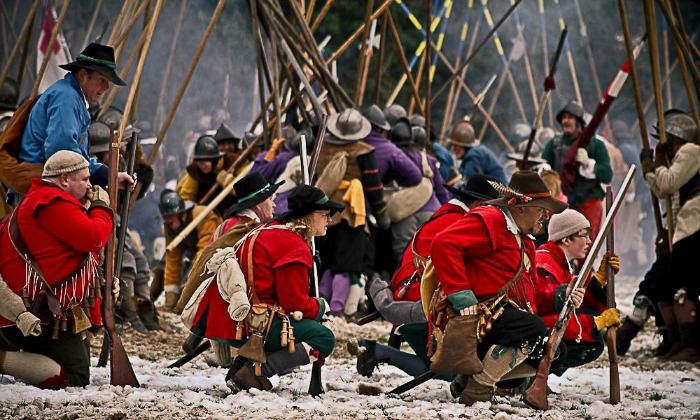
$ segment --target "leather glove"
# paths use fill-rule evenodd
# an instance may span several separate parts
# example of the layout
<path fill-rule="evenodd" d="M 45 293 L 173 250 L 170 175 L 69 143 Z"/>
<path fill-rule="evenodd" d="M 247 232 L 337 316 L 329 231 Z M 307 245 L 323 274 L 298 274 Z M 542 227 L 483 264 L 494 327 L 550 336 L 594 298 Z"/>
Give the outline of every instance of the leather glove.
<path fill-rule="evenodd" d="M 387 212 L 385 211 L 383 212 L 375 215 L 376 220 L 377 228 L 383 231 L 385 231 L 389 229 L 391 225 L 391 221 Z"/>
<path fill-rule="evenodd" d="M 619 309 L 615 308 L 609 308 L 604 311 L 601 315 L 594 317 L 594 321 L 597 328 L 600 331 L 611 326 L 619 326 L 621 321 L 620 317 L 620 313 Z"/>
<path fill-rule="evenodd" d="M 668 152 L 669 148 L 667 145 L 668 143 L 661 143 L 657 145 L 655 151 L 655 155 L 653 164 L 653 168 L 657 168 L 662 166 L 667 167 L 669 166 L 668 159 Z"/>
<path fill-rule="evenodd" d="M 234 178 L 234 176 L 230 173 L 224 170 L 224 171 L 219 172 L 216 177 L 216 182 L 222 187 L 226 187 Z"/>
<path fill-rule="evenodd" d="M 98 185 L 94 185 L 92 189 L 88 190 L 87 197 L 91 201 L 91 206 L 102 207 L 110 207 L 110 201 L 108 193 L 104 189 Z"/>
<path fill-rule="evenodd" d="M 649 149 L 642 149 L 640 153 L 640 162 L 642 167 L 643 175 L 653 171 L 653 151 Z"/>
<path fill-rule="evenodd" d="M 585 167 L 589 165 L 590 160 L 586 149 L 582 148 L 578 148 L 576 152 L 575 159 L 575 161 Z"/>
<path fill-rule="evenodd" d="M 112 292 L 115 301 L 118 299 L 120 291 L 120 279 L 115 276 L 114 275 L 112 287 Z"/>
<path fill-rule="evenodd" d="M 281 137 L 274 140 L 270 148 L 266 154 L 264 159 L 269 162 L 275 158 L 279 150 L 286 140 L 286 138 L 282 137 Z"/>
<path fill-rule="evenodd" d="M 16 323 L 17 326 L 25 337 L 32 335 L 33 336 L 39 336 L 41 333 L 40 319 L 30 312 L 26 311 L 17 316 Z"/>
<path fill-rule="evenodd" d="M 601 286 L 605 287 L 608 281 L 607 276 L 607 268 L 609 265 L 614 274 L 618 274 L 620 270 L 620 259 L 618 254 L 606 252 L 603 256 L 602 260 L 598 269 L 594 275 L 596 280 Z"/>

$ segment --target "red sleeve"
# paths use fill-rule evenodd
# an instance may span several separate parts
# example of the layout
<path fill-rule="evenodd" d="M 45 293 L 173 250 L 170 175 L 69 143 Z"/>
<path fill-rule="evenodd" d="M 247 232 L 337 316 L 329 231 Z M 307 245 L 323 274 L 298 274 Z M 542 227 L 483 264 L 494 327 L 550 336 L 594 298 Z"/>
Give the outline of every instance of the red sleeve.
<path fill-rule="evenodd" d="M 112 231 L 112 223 L 113 219 L 111 210 L 103 207 L 97 207 L 90 209 L 87 213 L 75 204 L 58 199 L 52 201 L 51 206 L 37 209 L 36 219 L 49 233 L 76 250 L 84 252 L 96 252 L 104 247 Z"/>
<path fill-rule="evenodd" d="M 540 316 L 546 316 L 555 313 L 554 306 L 554 298 L 556 289 L 559 287 L 553 274 L 542 268 L 537 268 L 537 285 L 535 289 L 537 310 Z"/>
<path fill-rule="evenodd" d="M 465 257 L 484 257 L 494 250 L 487 228 L 482 218 L 467 212 L 465 216 L 455 222 L 449 227 L 436 235 L 431 248 L 431 257 L 439 278 L 444 293 L 448 295 L 464 290 L 471 290 L 472 288 L 466 274 Z"/>
<path fill-rule="evenodd" d="M 301 311 L 304 318 L 311 319 L 316 319 L 319 311 L 319 302 L 314 298 L 309 297 L 309 268 L 307 265 L 297 261 L 286 264 L 276 267 L 274 271 L 275 279 L 275 291 L 278 303 L 288 314 L 294 311 Z"/>
<path fill-rule="evenodd" d="M 593 316 L 589 314 L 577 314 L 575 318 L 573 314 L 571 316 L 563 337 L 566 340 L 570 340 L 574 341 L 578 339 L 580 332 L 581 334 L 581 341 L 586 342 L 594 342 L 598 341 L 591 335 L 596 327 L 593 320 Z M 548 329 L 551 330 L 557 321 L 559 314 L 555 314 L 544 316 L 543 319 Z"/>

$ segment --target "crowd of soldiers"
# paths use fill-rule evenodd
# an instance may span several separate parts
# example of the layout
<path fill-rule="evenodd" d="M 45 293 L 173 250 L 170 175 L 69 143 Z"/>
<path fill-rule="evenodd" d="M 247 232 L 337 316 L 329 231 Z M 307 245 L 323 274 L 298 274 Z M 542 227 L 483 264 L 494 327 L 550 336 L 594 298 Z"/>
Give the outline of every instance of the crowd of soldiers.
<path fill-rule="evenodd" d="M 211 340 L 214 351 L 206 361 L 229 369 L 225 381 L 233 391 L 273 388 L 270 378 L 307 363 L 322 364 L 336 346 L 333 332 L 321 322 L 329 316 L 355 323 L 375 312 L 393 325 L 388 346 L 372 340 L 351 341 L 347 349 L 357 357 L 357 373 L 370 377 L 379 363 L 391 363 L 415 378 L 429 371 L 450 382 L 451 393 L 465 405 L 491 400 L 497 387 L 526 387 L 544 353 L 544 345 L 563 305 L 570 300 L 577 308 L 550 371 L 557 375 L 597 359 L 604 351 L 604 329 L 619 325 L 617 349 L 622 355 L 652 314 L 664 338 L 657 355 L 673 361 L 700 361 L 700 330 L 695 316 L 700 290 L 689 274 L 692 254 L 700 245 L 700 150 L 697 127 L 687 112 L 666 111 L 665 143 L 640 156 L 630 128 L 618 121 L 583 147 L 576 147 L 589 118 L 581 105 L 571 100 L 556 116 L 561 133 L 549 128 L 539 130 L 524 163 L 529 128 L 515 130 L 516 152 L 499 156 L 477 138 L 470 122 L 458 120 L 444 139 L 435 134 L 420 115 L 409 116 L 401 105 L 338 110 L 327 119 L 327 136 L 317 139 L 322 127 L 288 124 L 264 151 L 251 132 L 238 137 L 224 121 L 191 138 L 191 160 L 181 176 L 166 157 L 149 166 L 145 154 L 156 142 L 150 126 L 142 121 L 126 128 L 120 140 L 121 164 L 117 177 L 122 198 L 137 182 L 142 185 L 127 226 L 122 227 L 105 190 L 110 171 L 107 165 L 113 127 L 126 117 L 118 110 L 93 108 L 110 85 L 123 83 L 115 73 L 114 52 L 106 46 L 91 43 L 74 61 L 63 66 L 70 73 L 42 94 L 30 112 L 17 160 L 42 166 L 26 191 L 9 189 L 0 238 L 0 371 L 48 389 L 89 384 L 89 333 L 101 325 L 100 293 L 115 293 L 119 321 L 143 335 L 171 327 L 159 313 L 179 313 L 191 334 L 182 347 L 191 354 L 203 339 Z M 634 312 L 621 321 L 620 311 L 606 306 L 607 271 L 648 266 L 651 256 L 638 246 L 655 242 L 642 220 L 649 212 L 647 184 L 657 196 L 672 196 L 673 236 L 656 240 L 655 259 L 634 298 Z M 572 285 L 604 218 L 604 185 L 611 183 L 616 191 L 631 164 L 643 167 L 623 203 L 618 222 L 618 253 L 605 253 L 588 281 L 575 290 Z M 127 231 L 116 290 L 100 291 L 101 254 L 114 224 Z M 1 125 L 10 121 L 20 95 L 10 79 L 0 89 Z M 134 173 L 125 173 L 128 149 L 136 147 Z M 560 175 L 569 163 L 577 168 L 572 178 Z M 217 206 L 206 205 L 223 190 Z M 404 340 L 413 352 L 400 351 Z"/>

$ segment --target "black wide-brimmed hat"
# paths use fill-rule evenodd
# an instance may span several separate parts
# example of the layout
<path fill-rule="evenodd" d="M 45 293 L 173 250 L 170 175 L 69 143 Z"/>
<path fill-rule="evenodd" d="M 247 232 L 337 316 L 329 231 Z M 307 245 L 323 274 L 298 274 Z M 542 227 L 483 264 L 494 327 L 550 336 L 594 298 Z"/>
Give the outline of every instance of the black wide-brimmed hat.
<path fill-rule="evenodd" d="M 76 71 L 82 68 L 98 72 L 109 79 L 113 83 L 120 86 L 124 86 L 127 84 L 116 74 L 116 67 L 114 51 L 112 47 L 95 43 L 91 43 L 79 54 L 73 62 L 64 64 L 58 66 L 71 72 Z"/>
<path fill-rule="evenodd" d="M 508 187 L 499 192 L 504 196 L 494 200 L 488 201 L 488 204 L 500 206 L 525 207 L 539 207 L 544 208 L 556 214 L 560 213 L 568 207 L 567 203 L 553 198 L 551 193 L 542 179 L 536 172 L 528 170 L 522 170 L 513 174 Z"/>
<path fill-rule="evenodd" d="M 276 192 L 280 185 L 284 184 L 284 180 L 278 183 L 270 185 L 260 172 L 253 172 L 248 174 L 236 182 L 233 187 L 238 201 L 227 209 L 227 217 L 230 217 L 238 211 L 250 208 L 264 201 L 270 197 Z"/>
<path fill-rule="evenodd" d="M 497 182 L 496 178 L 481 174 L 476 174 L 469 178 L 468 182 L 461 187 L 457 188 L 444 184 L 444 187 L 461 201 L 465 203 L 475 200 L 480 200 L 485 201 L 497 199 L 500 195 L 498 193 L 488 181 Z"/>
<path fill-rule="evenodd" d="M 320 189 L 307 185 L 303 184 L 294 188 L 288 198 L 288 211 L 276 217 L 276 219 L 282 221 L 302 217 L 316 210 L 329 210 L 331 216 L 343 210 L 344 206 L 338 203 L 331 201 Z"/>

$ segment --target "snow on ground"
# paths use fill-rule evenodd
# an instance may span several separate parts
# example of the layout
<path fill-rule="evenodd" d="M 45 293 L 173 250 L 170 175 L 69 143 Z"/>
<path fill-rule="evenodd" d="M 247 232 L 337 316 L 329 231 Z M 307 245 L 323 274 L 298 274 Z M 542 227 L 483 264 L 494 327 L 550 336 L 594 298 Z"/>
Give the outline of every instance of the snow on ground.
<path fill-rule="evenodd" d="M 129 418 L 221 418 L 270 419 L 333 418 L 459 418 L 624 419 L 657 418 L 700 419 L 700 364 L 661 362 L 648 354 L 659 344 L 651 322 L 633 343 L 628 355 L 620 360 L 621 404 L 608 405 L 609 378 L 607 352 L 597 361 L 583 368 L 569 370 L 563 377 L 550 376 L 550 387 L 558 393 L 549 396 L 550 410 L 542 413 L 528 408 L 515 396 L 498 396 L 493 403 L 479 403 L 472 407 L 465 407 L 452 399 L 446 382 L 431 380 L 398 397 L 384 394 L 372 396 L 357 393 L 359 383 L 372 385 L 387 391 L 411 379 L 398 369 L 382 364 L 371 378 L 360 377 L 355 370 L 355 358 L 346 351 L 347 340 L 359 338 L 385 339 L 390 327 L 386 322 L 375 322 L 362 327 L 335 319 L 327 325 L 337 333 L 337 348 L 322 370 L 326 392 L 319 398 L 312 398 L 307 393 L 310 368 L 306 367 L 281 378 L 279 385 L 270 392 L 243 392 L 233 395 L 224 384 L 225 369 L 209 367 L 201 356 L 180 369 L 167 369 L 168 365 L 183 354 L 179 347 L 186 336 L 185 330 L 156 334 L 146 337 L 125 330 L 123 339 L 141 386 L 141 388 L 109 386 L 109 368 L 91 368 L 92 384 L 85 388 L 71 388 L 61 391 L 42 391 L 5 376 L 0 381 L 0 418 L 124 419 Z M 623 313 L 629 313 L 638 278 L 620 277 L 616 286 L 619 306 Z M 101 338 L 93 339 L 92 364 L 96 364 Z M 183 327 L 174 317 L 169 319 L 177 326 Z"/>

